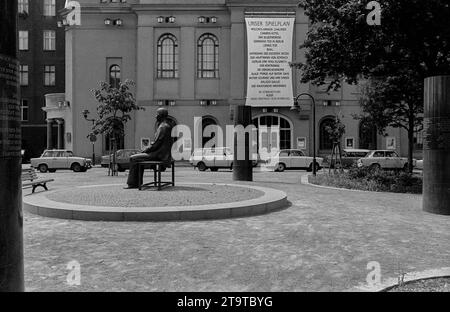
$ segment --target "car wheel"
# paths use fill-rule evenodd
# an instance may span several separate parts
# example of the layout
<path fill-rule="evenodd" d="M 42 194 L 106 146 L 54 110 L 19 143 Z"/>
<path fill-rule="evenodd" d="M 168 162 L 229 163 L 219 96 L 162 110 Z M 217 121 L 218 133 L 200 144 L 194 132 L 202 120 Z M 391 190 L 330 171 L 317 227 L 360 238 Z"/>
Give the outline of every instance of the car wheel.
<path fill-rule="evenodd" d="M 275 171 L 280 172 L 281 172 L 285 171 L 286 167 L 284 163 L 279 163 L 276 167 Z"/>
<path fill-rule="evenodd" d="M 81 172 L 82 170 L 82 168 L 80 164 L 76 163 L 74 163 L 73 165 L 72 163 L 71 169 L 75 172 Z"/>
<path fill-rule="evenodd" d="M 199 162 L 197 166 L 199 170 L 200 171 L 205 171 L 207 170 L 207 166 L 202 162 L 200 162 L 200 164 Z"/>
<path fill-rule="evenodd" d="M 369 168 L 371 169 L 369 170 L 373 172 L 381 170 L 381 166 L 378 164 L 372 164 Z"/>
<path fill-rule="evenodd" d="M 233 163 L 231 163 L 230 168 L 231 171 L 233 171 Z"/>
<path fill-rule="evenodd" d="M 38 166 L 38 170 L 42 173 L 46 173 L 48 170 L 48 166 L 44 164 L 42 164 Z"/>

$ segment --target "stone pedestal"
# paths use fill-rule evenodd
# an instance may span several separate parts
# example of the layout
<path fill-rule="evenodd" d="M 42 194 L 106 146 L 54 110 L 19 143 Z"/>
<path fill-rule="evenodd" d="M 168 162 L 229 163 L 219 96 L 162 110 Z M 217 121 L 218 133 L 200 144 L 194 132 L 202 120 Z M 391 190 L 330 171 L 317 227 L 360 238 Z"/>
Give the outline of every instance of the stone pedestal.
<path fill-rule="evenodd" d="M 424 108 L 424 136 L 423 158 L 424 162 L 423 173 L 423 210 L 432 213 L 446 215 L 450 215 L 450 76 L 436 76 L 425 79 Z"/>
<path fill-rule="evenodd" d="M 19 79 L 17 55 L 17 0 L 2 0 L 0 4 L 0 74 L 0 123 L 0 231 L 0 292 L 24 291 L 23 237 L 22 193 L 21 180 L 21 114 L 19 94 Z"/>

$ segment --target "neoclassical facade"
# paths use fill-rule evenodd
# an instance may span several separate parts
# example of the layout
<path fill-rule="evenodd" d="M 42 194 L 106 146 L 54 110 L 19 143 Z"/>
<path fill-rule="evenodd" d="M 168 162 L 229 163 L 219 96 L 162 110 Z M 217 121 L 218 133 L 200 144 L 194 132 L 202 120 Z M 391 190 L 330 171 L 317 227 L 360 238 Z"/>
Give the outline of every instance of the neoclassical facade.
<path fill-rule="evenodd" d="M 106 81 L 114 85 L 128 78 L 136 82 L 135 93 L 138 104 L 144 107 L 145 111 L 136 112 L 126 127 L 126 135 L 121 145 L 125 148 L 141 148 L 141 139 L 152 138 L 155 131 L 155 110 L 161 106 L 167 106 L 174 123 L 186 125 L 192 129 L 195 125 L 195 118 L 203 120 L 203 126 L 214 124 L 223 127 L 233 124 L 233 113 L 235 106 L 245 104 L 247 92 L 247 39 L 245 16 L 250 12 L 264 14 L 289 14 L 295 17 L 293 41 L 293 61 L 304 61 L 304 54 L 299 48 L 306 36 L 308 29 L 308 20 L 296 0 L 175 0 L 93 1 L 81 0 L 81 25 L 66 26 L 66 88 L 65 98 L 69 112 L 65 112 L 65 132 L 63 136 L 65 147 L 80 155 L 89 156 L 93 148 L 88 138 L 90 123 L 83 118 L 82 111 L 95 112 L 97 104 L 90 90 L 98 86 L 99 81 Z M 303 148 L 308 155 L 312 152 L 312 127 L 316 127 L 316 146 L 319 154 L 327 153 L 331 147 L 325 128 L 337 113 L 341 115 L 346 126 L 343 147 L 364 148 L 386 148 L 386 139 L 354 119 L 352 115 L 360 113 L 359 98 L 360 94 L 356 86 L 345 85 L 337 92 L 326 93 L 324 89 L 299 83 L 299 74 L 293 70 L 293 97 L 304 92 L 310 93 L 316 100 L 316 121 L 314 126 L 311 119 L 311 103 L 308 98 L 301 98 L 300 111 L 285 107 L 252 107 L 253 124 L 258 127 L 277 127 L 277 132 L 261 134 L 259 144 L 268 146 L 277 141 L 281 148 Z M 395 149 L 403 155 L 407 153 L 407 137 L 397 129 L 391 129 L 388 136 L 395 138 Z M 109 148 L 108 140 L 102 137 L 95 144 L 96 155 L 105 154 Z"/>

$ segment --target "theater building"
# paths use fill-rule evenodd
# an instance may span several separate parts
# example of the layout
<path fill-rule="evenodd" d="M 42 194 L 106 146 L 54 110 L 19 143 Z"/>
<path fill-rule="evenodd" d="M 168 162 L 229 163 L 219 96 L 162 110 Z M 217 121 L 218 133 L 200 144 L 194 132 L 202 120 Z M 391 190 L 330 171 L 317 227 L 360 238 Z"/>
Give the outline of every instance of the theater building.
<path fill-rule="evenodd" d="M 178 0 L 92 1 L 82 0 L 80 25 L 66 25 L 66 75 L 65 100 L 69 107 L 62 117 L 65 121 L 64 146 L 79 155 L 88 156 L 92 154 L 92 145 L 87 137 L 91 124 L 83 118 L 82 111 L 88 109 L 93 117 L 97 104 L 90 90 L 97 87 L 100 80 L 116 84 L 129 78 L 136 82 L 135 93 L 137 101 L 146 110 L 133 113 L 132 120 L 126 126 L 126 135 L 120 147 L 141 149 L 142 143 L 155 134 L 155 111 L 162 106 L 166 106 L 174 123 L 186 125 L 192 129 L 196 126 L 194 119 L 202 120 L 202 126 L 211 125 L 225 126 L 234 124 L 234 113 L 237 105 L 251 104 L 253 122 L 260 130 L 258 141 L 259 147 L 301 148 L 308 154 L 312 153 L 312 127 L 316 127 L 316 145 L 318 154 L 328 153 L 332 146 L 324 127 L 339 113 L 346 127 L 342 148 L 386 148 L 388 140 L 352 117 L 360 112 L 358 87 L 345 85 L 339 91 L 327 93 L 325 89 L 299 83 L 299 75 L 287 62 L 304 61 L 304 54 L 298 47 L 304 42 L 308 29 L 308 20 L 296 0 Z M 407 155 L 407 137 L 397 129 L 391 129 L 388 134 L 392 148 L 403 155 Z M 314 96 L 316 107 L 316 123 L 312 123 L 311 112 L 312 103 L 308 97 L 300 97 L 300 110 L 292 110 L 295 96 L 305 92 Z M 95 144 L 96 155 L 105 154 L 110 149 L 107 138 L 101 136 Z M 195 139 L 193 129 L 190 146 Z M 48 105 L 55 105 L 50 98 Z"/>

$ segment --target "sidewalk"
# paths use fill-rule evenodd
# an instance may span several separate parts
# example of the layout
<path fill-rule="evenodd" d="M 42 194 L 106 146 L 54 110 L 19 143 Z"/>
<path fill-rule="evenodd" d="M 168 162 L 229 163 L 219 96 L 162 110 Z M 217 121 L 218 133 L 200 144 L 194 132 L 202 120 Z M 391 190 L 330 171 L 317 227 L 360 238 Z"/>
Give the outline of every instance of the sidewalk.
<path fill-rule="evenodd" d="M 450 218 L 424 213 L 421 209 L 421 196 L 415 195 L 367 193 L 324 189 L 300 184 L 300 178 L 306 173 L 294 171 L 281 173 L 255 172 L 253 184 L 285 191 L 292 204 L 291 208 L 264 216 L 217 221 L 158 223 L 110 223 L 69 221 L 43 218 L 25 213 L 25 262 L 26 286 L 28 291 L 284 291 L 335 291 L 346 290 L 365 282 L 368 273 L 367 264 L 372 261 L 380 262 L 382 279 L 394 278 L 403 272 L 420 271 L 449 266 L 450 254 Z M 104 172 L 96 168 L 84 174 L 62 173 L 52 174 L 56 181 L 50 185 L 51 190 L 75 185 L 111 184 L 124 182 L 125 174 L 108 178 Z M 177 180 L 181 182 L 231 182 L 231 171 L 199 172 L 187 168 L 177 170 Z M 81 264 L 82 286 L 70 287 L 66 284 L 67 262 L 77 260 Z"/>

